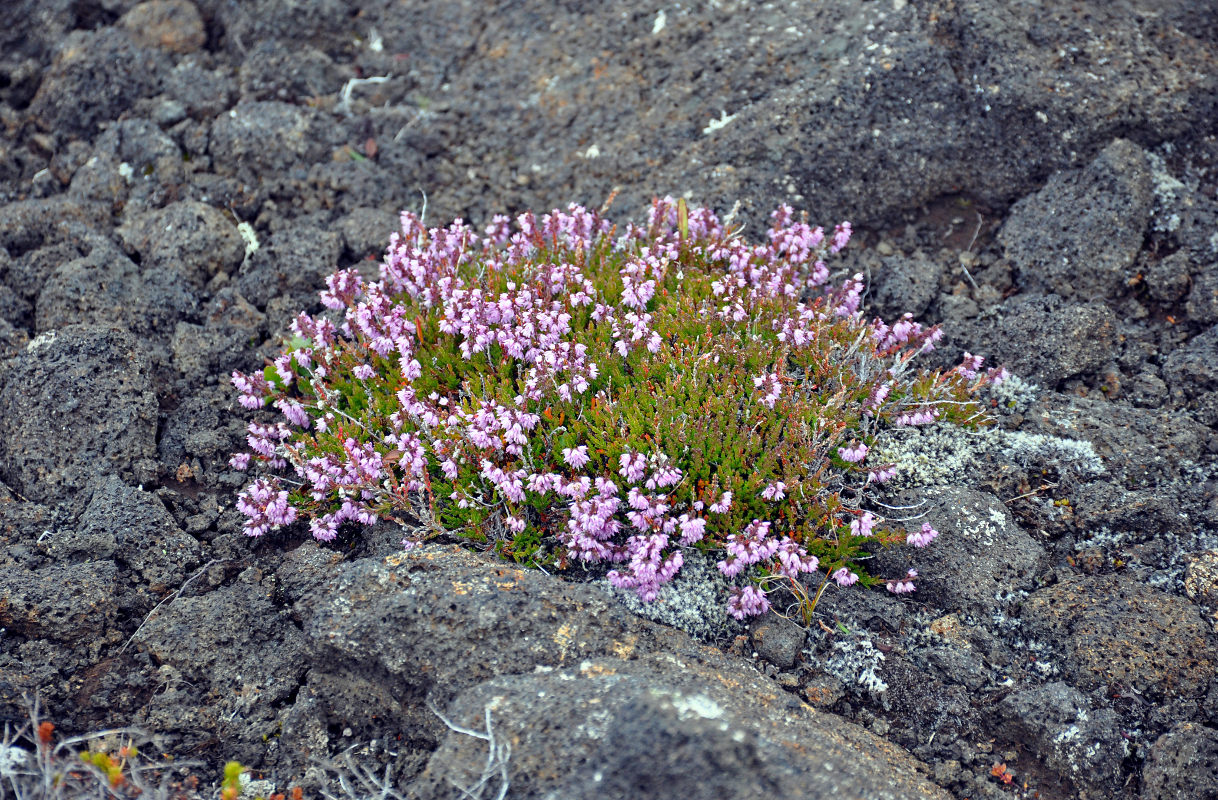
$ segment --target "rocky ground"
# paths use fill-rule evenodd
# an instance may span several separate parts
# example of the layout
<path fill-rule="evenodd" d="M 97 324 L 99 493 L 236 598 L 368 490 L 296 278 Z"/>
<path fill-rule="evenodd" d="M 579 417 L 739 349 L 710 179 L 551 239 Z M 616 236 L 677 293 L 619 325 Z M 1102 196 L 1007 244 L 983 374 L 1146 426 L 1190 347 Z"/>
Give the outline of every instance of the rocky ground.
<path fill-rule="evenodd" d="M 338 791 L 336 764 L 381 775 L 406 798 L 458 798 L 460 785 L 494 797 L 506 777 L 512 798 L 1218 798 L 1218 11 L 1190 0 L 1003 3 L 907 0 L 689 4 L 518 2 L 495 12 L 471 0 L 150 0 L 8 0 L 0 52 L 0 721 L 19 721 L 34 691 L 65 734 L 136 724 L 151 734 L 157 752 L 202 761 L 205 783 L 236 758 L 279 787 Z M 826 224 L 849 218 L 858 232 L 845 264 L 872 276 L 871 309 L 945 324 L 945 359 L 980 351 L 1022 376 L 992 401 L 999 426 L 976 437 L 929 430 L 885 443 L 904 475 L 885 503 L 920 504 L 943 537 L 925 551 L 883 553 L 894 569 L 915 566 L 924 576 L 914 597 L 831 589 L 808 630 L 774 617 L 745 629 L 727 625 L 712 581 L 688 578 L 646 610 L 594 583 L 525 571 L 441 544 L 404 556 L 393 528 L 320 546 L 299 530 L 250 541 L 232 504 L 245 478 L 226 463 L 243 445 L 243 423 L 227 374 L 261 365 L 297 308 L 312 308 L 326 273 L 379 256 L 401 208 L 426 209 L 429 222 L 603 201 L 616 191 L 611 217 L 637 220 L 653 195 L 684 195 L 759 230 L 772 206 L 787 201 Z"/>

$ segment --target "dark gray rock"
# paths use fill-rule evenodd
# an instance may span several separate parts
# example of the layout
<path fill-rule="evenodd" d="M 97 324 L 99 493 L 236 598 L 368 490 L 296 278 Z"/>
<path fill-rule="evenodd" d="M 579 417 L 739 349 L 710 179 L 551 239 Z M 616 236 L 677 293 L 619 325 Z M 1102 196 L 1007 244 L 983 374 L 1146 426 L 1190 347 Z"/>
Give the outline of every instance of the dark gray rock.
<path fill-rule="evenodd" d="M 184 58 L 164 76 L 164 93 L 180 103 L 191 118 L 209 119 L 229 109 L 236 101 L 236 79 L 225 69 L 208 68 L 195 58 Z M 207 152 L 207 140 L 205 135 L 201 147 L 183 147 L 193 158 Z"/>
<path fill-rule="evenodd" d="M 1060 681 L 1040 686 L 1017 689 L 996 705 L 995 715 L 1000 722 L 994 733 L 1004 742 L 1030 751 L 1037 758 L 1030 766 L 1021 758 L 1021 777 L 1032 777 L 1032 783 L 1044 792 L 1048 783 L 1062 782 L 1081 799 L 1093 798 L 1097 800 L 1117 796 L 1125 780 L 1122 765 L 1130 750 L 1120 730 L 1120 720 L 1114 711 L 1105 708 L 1095 709 L 1080 692 Z"/>
<path fill-rule="evenodd" d="M 1143 408 L 1158 409 L 1169 396 L 1169 390 L 1166 383 L 1152 370 L 1147 369 L 1134 376 L 1133 380 L 1122 386 L 1122 396 L 1135 406 Z"/>
<path fill-rule="evenodd" d="M 959 614 L 949 614 L 932 621 L 927 630 L 934 635 L 908 649 L 907 656 L 910 662 L 945 686 L 962 686 L 972 691 L 978 691 L 994 682 L 994 671 L 986 662 L 1007 663 L 1009 656 L 995 638 L 983 628 L 965 623 Z M 915 685 L 926 682 L 914 680 Z"/>
<path fill-rule="evenodd" d="M 269 600 L 274 585 L 264 582 L 257 568 L 246 568 L 235 583 L 200 596 L 177 597 L 152 613 L 133 638 L 134 645 L 151 656 L 162 669 L 168 690 L 155 695 L 141 713 L 141 722 L 172 734 L 177 743 L 190 748 L 219 735 L 232 742 L 234 759 L 262 758 L 266 749 L 263 736 L 277 735 L 276 708 L 287 701 L 300 685 L 307 666 L 304 660 L 304 641 L 296 625 Z"/>
<path fill-rule="evenodd" d="M 1041 191 L 1016 203 L 999 235 L 1005 254 L 1017 268 L 1019 284 L 1025 289 L 1053 292 L 1063 297 L 1097 301 L 1117 293 L 1135 276 L 1131 267 L 1140 249 L 1153 200 L 1150 170 L 1144 154 L 1138 146 L 1122 138 L 1109 145 L 1082 171 L 1055 174 Z"/>
<path fill-rule="evenodd" d="M 201 387 L 183 399 L 180 405 L 165 413 L 158 443 L 158 458 L 165 473 L 176 476 L 183 468 L 197 479 L 212 475 L 217 471 L 228 472 L 227 463 L 232 453 L 245 448 L 246 423 L 234 411 L 234 389 L 226 382 L 216 386 Z M 204 475 L 193 475 L 196 471 L 193 463 L 198 460 Z M 244 484 L 246 478 L 238 473 L 236 477 Z"/>
<path fill-rule="evenodd" d="M 369 255 L 382 258 L 387 248 L 390 235 L 398 231 L 400 227 L 399 214 L 378 208 L 357 207 L 334 223 L 334 228 L 342 236 L 344 257 L 353 261 L 362 259 Z"/>
<path fill-rule="evenodd" d="M 878 5 L 838 0 L 830 3 L 667 9 L 662 21 L 655 9 L 607 7 L 594 10 L 528 3 L 486 20 L 485 29 L 469 30 L 465 7 L 421 4 L 366 18 L 395 51 L 411 53 L 411 76 L 388 95 L 392 102 L 427 100 L 428 114 L 411 131 L 434 136 L 448 147 L 459 182 L 430 193 L 431 205 L 442 219 L 460 213 L 481 219 L 498 208 L 551 208 L 575 199 L 595 204 L 621 185 L 614 211 L 636 217 L 655 194 L 693 192 L 694 196 L 724 210 L 740 199 L 745 218 L 757 226 L 779 198 L 808 208 L 822 224 L 849 218 L 862 227 L 903 223 L 902 212 L 944 195 L 965 192 L 998 209 L 1034 190 L 1055 170 L 1082 167 L 1116 137 L 1155 142 L 1204 127 L 1215 111 L 1215 75 L 1187 66 L 1210 59 L 1213 47 L 1157 18 L 1128 13 L 1123 7 L 1093 2 L 1047 7 L 984 4 Z M 398 73 L 386 57 L 375 74 Z M 1088 39 L 1085 30 L 1104 31 L 1104 37 Z M 1146 85 L 1169 87 L 1162 93 L 1146 92 Z"/>
<path fill-rule="evenodd" d="M 109 211 L 98 203 L 77 201 L 59 194 L 53 197 L 22 200 L 0 206 L 0 244 L 17 262 L 14 267 L 15 277 L 11 285 L 28 298 L 38 291 L 23 280 L 22 257 L 30 251 L 58 243 L 67 238 L 70 231 L 98 228 L 108 221 Z"/>
<path fill-rule="evenodd" d="M 189 570 L 198 564 L 200 553 L 198 541 L 180 530 L 162 503 L 152 494 L 129 486 L 111 476 L 100 481 L 86 510 L 72 531 L 58 531 L 40 546 L 55 560 L 112 559 L 133 572 L 145 589 L 155 595 L 163 595 L 186 580 Z"/>
<path fill-rule="evenodd" d="M 1208 435 L 1204 428 L 1186 415 L 1165 411 L 1144 411 L 1120 401 L 1110 401 L 1092 396 L 1080 397 L 1044 395 L 1027 411 L 1025 426 L 1028 432 L 1089 441 L 1108 469 L 1127 488 L 1135 489 L 1151 486 L 1175 479 L 1184 465 L 1199 458 L 1204 451 Z"/>
<path fill-rule="evenodd" d="M 986 355 L 990 363 L 1004 365 L 1011 371 L 1049 389 L 1069 378 L 1093 372 L 1113 359 L 1117 348 L 1117 318 L 1108 307 L 1100 305 L 1082 305 L 1065 302 L 1055 296 L 1021 295 L 1004 302 L 993 315 L 965 323 L 958 322 L 947 331 L 951 351 L 962 349 Z"/>
<path fill-rule="evenodd" d="M 454 725 L 485 732 L 488 720 L 497 744 L 511 743 L 490 760 L 502 759 L 513 797 L 621 800 L 652 798 L 792 797 L 945 798 L 950 796 L 920 775 L 917 763 L 903 751 L 832 715 L 813 712 L 748 669 L 721 657 L 681 658 L 657 654 L 631 661 L 597 659 L 561 669 L 541 669 L 533 674 L 500 677 L 462 693 L 444 712 Z M 411 790 L 421 798 L 459 798 L 487 772 L 492 792 L 500 787 L 500 772 L 488 768 L 487 741 L 452 730 Z"/>
<path fill-rule="evenodd" d="M 1218 326 L 1214 326 L 1193 338 L 1184 345 L 1171 353 L 1165 360 L 1163 366 L 1163 375 L 1175 396 L 1185 398 L 1195 397 L 1206 391 L 1218 389 Z"/>
<path fill-rule="evenodd" d="M 157 356 L 176 326 L 176 320 L 193 315 L 197 308 L 196 299 L 179 275 L 158 269 L 142 270 L 109 240 L 96 238 L 87 243 L 93 245 L 88 255 L 63 264 L 47 279 L 35 302 L 35 330 L 41 333 L 77 324 L 119 325 L 138 336 Z"/>
<path fill-rule="evenodd" d="M 899 579 L 911 566 L 919 572 L 917 598 L 945 610 L 962 610 L 970 614 L 987 616 L 1002 605 L 1002 600 L 1018 590 L 1031 587 L 1045 564 L 1045 552 L 1035 541 L 1016 525 L 1005 505 L 991 494 L 959 487 L 938 487 L 901 495 L 898 505 L 915 504 L 918 519 L 905 524 L 913 530 L 926 520 L 941 534 L 926 548 L 901 547 L 883 550 L 876 555 L 874 574 Z"/>
<path fill-rule="evenodd" d="M 68 192 L 69 196 L 82 202 L 95 202 L 112 212 L 119 212 L 133 216 L 172 201 L 178 189 L 186 180 L 186 172 L 179 146 L 150 119 L 136 118 L 114 123 L 97 139 L 90 158 L 73 174 Z"/>
<path fill-rule="evenodd" d="M 750 628 L 750 636 L 755 651 L 765 660 L 781 669 L 789 669 L 794 666 L 806 639 L 806 631 L 792 621 L 770 616 L 766 616 L 755 622 Z"/>
<path fill-rule="evenodd" d="M 1218 322 L 1218 262 L 1214 262 L 1204 266 L 1197 270 L 1185 307 L 1190 319 L 1198 323 L 1209 325 Z"/>
<path fill-rule="evenodd" d="M 403 163 L 397 166 L 392 155 L 401 150 L 401 146 L 388 138 L 381 139 L 376 160 L 354 160 L 345 146 L 338 150 L 341 159 L 313 164 L 309 169 L 307 182 L 312 200 L 319 211 L 333 207 L 344 212 L 354 212 L 372 202 L 378 202 L 397 211 L 406 208 L 421 211 L 422 199 L 419 189 L 432 182 L 431 173 L 419 167 L 409 158 L 400 159 Z M 429 210 L 428 225 L 434 224 Z M 390 230 L 395 230 L 400 226 L 395 222 Z"/>
<path fill-rule="evenodd" d="M 1147 270 L 1145 280 L 1149 294 L 1156 300 L 1170 303 L 1180 300 L 1188 293 L 1190 284 L 1190 259 L 1187 251 L 1177 251 L 1151 264 Z"/>
<path fill-rule="evenodd" d="M 881 317 L 887 320 L 895 319 L 905 313 L 910 313 L 919 318 L 938 294 L 940 277 L 943 272 L 942 264 L 925 258 L 908 258 L 900 256 L 892 256 L 882 259 L 880 267 L 874 275 L 868 302 Z"/>
<path fill-rule="evenodd" d="M 1081 537 L 1085 539 L 1089 535 L 1117 532 L 1133 533 L 1139 539 L 1162 535 L 1180 534 L 1187 530 L 1189 523 L 1175 493 L 1161 489 L 1129 491 L 1111 482 L 1101 480 L 1080 487 L 1070 493 L 1070 502 Z"/>
<path fill-rule="evenodd" d="M 254 185 L 230 176 L 222 176 L 207 172 L 197 172 L 192 175 L 192 182 L 184 193 L 186 197 L 218 208 L 224 208 L 233 212 L 235 218 L 246 221 L 256 219 L 269 194 L 267 188 L 261 184 Z M 255 234 L 261 237 L 263 233 L 259 231 Z"/>
<path fill-rule="evenodd" d="M 0 571 L 0 627 L 31 640 L 42 639 L 66 643 L 89 644 L 113 625 L 119 610 L 114 602 L 119 574 L 117 566 L 110 560 L 75 565 L 51 565 L 36 571 L 13 566 Z"/>
<path fill-rule="evenodd" d="M 1069 576 L 1054 585 L 1041 589 L 1025 599 L 1020 616 L 1025 637 L 1038 637 L 1059 654 L 1061 675 L 1072 685 L 1085 692 L 1100 688 L 1116 690 L 1131 689 L 1155 703 L 1168 698 L 1203 698 L 1214 669 L 1218 667 L 1218 652 L 1212 632 L 1192 602 L 1150 587 L 1128 575 L 1116 574 L 1100 576 Z"/>
<path fill-rule="evenodd" d="M 238 76 L 240 97 L 243 102 L 274 100 L 292 103 L 302 103 L 307 100 L 338 94 L 350 75 L 321 50 L 293 41 L 264 40 L 253 47 L 241 65 Z"/>
<path fill-rule="evenodd" d="M 201 288 L 217 273 L 223 271 L 231 273 L 242 263 L 245 255 L 245 243 L 233 222 L 217 208 L 188 199 L 128 220 L 117 232 L 127 252 L 139 256 L 142 269 L 162 272 Z"/>
<path fill-rule="evenodd" d="M 658 628 L 628 613 L 595 586 L 559 582 L 540 573 L 493 563 L 458 548 L 429 546 L 378 561 L 363 560 L 340 566 L 322 589 L 297 603 L 297 614 L 306 619 L 305 630 L 319 665 L 342 665 L 345 672 L 360 663 L 369 673 L 387 675 L 401 693 L 436 692 L 447 697 L 497 675 L 531 671 L 536 664 L 559 666 L 602 655 L 653 651 L 666 636 L 687 641 L 683 634 Z"/>
<path fill-rule="evenodd" d="M 101 122 L 115 119 L 137 99 L 155 94 L 159 90 L 160 76 L 171 67 L 162 51 L 141 47 L 123 31 L 111 28 L 102 28 L 95 31 L 72 31 L 63 41 L 30 106 L 31 115 L 47 130 L 82 137 L 92 136 Z"/>
<path fill-rule="evenodd" d="M 328 49 L 347 47 L 355 37 L 367 35 L 367 30 L 353 22 L 350 6 L 340 0 L 254 0 L 254 2 L 230 3 L 223 0 L 200 0 L 199 5 L 205 14 L 214 18 L 218 28 L 223 32 L 222 44 L 231 54 L 245 54 L 259 42 L 274 39 L 299 43 L 308 43 Z"/>
<path fill-rule="evenodd" d="M 305 223 L 286 227 L 265 238 L 260 247 L 244 264 L 236 277 L 235 286 L 242 296 L 255 306 L 265 308 L 272 298 L 285 295 L 301 308 L 314 306 L 317 292 L 324 288 L 324 278 L 337 269 L 341 242 L 337 234 Z"/>
<path fill-rule="evenodd" d="M 12 287 L 6 283 L 0 285 L 0 319 L 10 327 L 33 328 L 33 306 L 30 302 L 15 291 Z"/>
<path fill-rule="evenodd" d="M 1184 722 L 1159 738 L 1151 749 L 1143 779 L 1142 800 L 1174 800 L 1186 798 L 1198 800 L 1215 800 L 1218 796 L 1218 731 L 1195 723 Z"/>
<path fill-rule="evenodd" d="M 45 563 L 36 546 L 36 540 L 57 525 L 57 515 L 45 505 L 20 499 L 5 486 L 0 483 L 0 566 L 21 565 L 34 568 Z"/>
<path fill-rule="evenodd" d="M 259 176 L 271 176 L 295 166 L 308 165 L 324 157 L 322 147 L 311 130 L 313 119 L 309 109 L 274 101 L 239 104 L 215 119 L 211 129 L 208 150 L 217 173 L 234 175 L 244 180 L 258 180 Z"/>
<path fill-rule="evenodd" d="M 6 6 L 7 24 L 0 29 L 0 47 L 6 53 L 20 54 L 35 61 L 48 61 L 54 49 L 77 23 L 79 11 L 76 4 L 69 0 L 14 0 Z"/>
<path fill-rule="evenodd" d="M 0 100 L 11 107 L 27 107 L 37 90 L 42 74 L 39 62 L 32 58 L 21 58 L 10 50 L 13 56 L 0 62 Z M 17 165 L 17 161 L 10 152 L 7 159 L 0 158 L 0 174 L 7 178 L 22 171 Z"/>
<path fill-rule="evenodd" d="M 129 33 L 136 42 L 143 47 L 156 48 L 179 54 L 191 53 L 202 47 L 206 40 L 206 31 L 197 7 L 188 0 L 148 0 L 132 6 L 118 21 L 118 27 Z"/>
<path fill-rule="evenodd" d="M 148 360 L 134 338 L 123 330 L 73 325 L 24 352 L 3 377 L 4 384 L 0 391 L 0 478 L 28 498 L 41 502 L 56 502 L 76 494 L 95 476 L 142 470 L 141 461 L 155 455 L 157 401 L 151 389 Z"/>
<path fill-rule="evenodd" d="M 228 69 L 210 67 L 196 55 L 181 59 L 163 78 L 163 87 L 165 94 L 179 102 L 190 117 L 200 119 L 210 119 L 228 109 L 234 104 L 237 96 L 237 81 Z M 197 150 L 186 149 L 192 154 L 199 155 L 205 152 L 205 147 Z"/>
<path fill-rule="evenodd" d="M 28 345 L 28 336 L 23 328 L 18 328 L 6 319 L 0 318 L 0 364 L 18 356 Z"/>

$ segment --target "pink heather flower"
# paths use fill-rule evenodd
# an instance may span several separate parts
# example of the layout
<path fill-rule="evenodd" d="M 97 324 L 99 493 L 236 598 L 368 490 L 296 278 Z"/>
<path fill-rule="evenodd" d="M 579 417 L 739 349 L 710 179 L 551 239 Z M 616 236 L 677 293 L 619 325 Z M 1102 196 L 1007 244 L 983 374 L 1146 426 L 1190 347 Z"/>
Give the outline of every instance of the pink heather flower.
<path fill-rule="evenodd" d="M 651 508 L 653 498 L 639 491 L 638 487 L 633 487 L 628 491 L 627 500 L 631 508 L 638 510 L 646 510 Z"/>
<path fill-rule="evenodd" d="M 725 491 L 718 502 L 709 506 L 709 511 L 718 514 L 724 514 L 729 510 L 732 500 L 732 491 Z"/>
<path fill-rule="evenodd" d="M 797 579 L 800 572 L 813 572 L 819 567 L 819 561 L 817 557 L 808 554 L 804 548 L 788 536 L 784 536 L 778 547 L 776 554 L 780 565 L 779 571 L 793 579 Z"/>
<path fill-rule="evenodd" d="M 636 286 L 632 279 L 628 277 L 623 280 L 622 304 L 628 307 L 636 309 L 643 309 L 650 300 L 654 297 L 656 289 L 656 282 L 652 279 Z"/>
<path fill-rule="evenodd" d="M 875 412 L 887 398 L 893 385 L 890 381 L 876 386 L 872 391 L 864 405 L 864 413 L 868 416 L 873 416 Z"/>
<path fill-rule="evenodd" d="M 851 223 L 847 221 L 836 226 L 830 251 L 836 253 L 845 247 L 852 235 L 852 228 Z"/>
<path fill-rule="evenodd" d="M 779 481 L 769 485 L 763 490 L 762 495 L 763 499 L 774 501 L 779 501 L 785 498 L 786 483 Z"/>
<path fill-rule="evenodd" d="M 763 614 L 769 610 L 771 606 L 765 592 L 753 585 L 740 588 L 734 588 L 728 602 L 727 609 L 730 614 L 738 620 L 742 620 L 748 616 L 757 616 Z"/>
<path fill-rule="evenodd" d="M 285 352 L 274 360 L 274 367 L 281 380 L 285 385 L 289 385 L 295 376 L 290 367 L 292 356 L 292 352 Z"/>
<path fill-rule="evenodd" d="M 251 450 L 269 459 L 274 459 L 277 455 L 277 446 L 276 442 L 285 440 L 290 437 L 290 431 L 282 423 L 278 423 L 274 426 L 266 426 L 251 422 L 248 426 L 249 435 L 246 440 Z"/>
<path fill-rule="evenodd" d="M 841 567 L 832 574 L 832 579 L 840 586 L 846 587 L 856 583 L 859 579 L 858 575 L 850 571 L 845 567 Z"/>
<path fill-rule="evenodd" d="M 781 396 L 781 383 L 777 374 L 767 374 L 753 377 L 755 391 L 763 395 L 759 401 L 768 408 L 772 409 L 777 401 Z"/>
<path fill-rule="evenodd" d="M 231 375 L 231 382 L 240 394 L 239 402 L 245 409 L 256 410 L 263 407 L 265 397 L 272 392 L 272 387 L 265 377 L 259 373 L 248 375 L 235 371 Z"/>
<path fill-rule="evenodd" d="M 922 346 L 920 350 L 921 353 L 929 353 L 935 350 L 935 346 L 943 337 L 943 333 L 941 329 L 936 326 L 931 330 Z"/>
<path fill-rule="evenodd" d="M 915 569 L 909 569 L 904 579 L 887 581 L 887 590 L 895 594 L 913 593 L 916 589 L 913 580 L 918 574 Z"/>
<path fill-rule="evenodd" d="M 288 504 L 288 491 L 280 489 L 278 482 L 261 477 L 248 486 L 238 497 L 236 508 L 247 517 L 243 526 L 245 534 L 252 537 L 261 536 L 269 530 L 294 522 L 297 518 L 297 510 Z"/>
<path fill-rule="evenodd" d="M 331 541 L 336 538 L 338 529 L 340 522 L 333 513 L 319 517 L 314 518 L 310 523 L 310 530 L 315 539 L 325 542 Z"/>
<path fill-rule="evenodd" d="M 904 413 L 897 416 L 895 423 L 898 426 L 914 426 L 930 424 L 935 421 L 939 414 L 937 407 L 932 409 L 924 409 L 917 411 Z"/>
<path fill-rule="evenodd" d="M 724 576 L 729 577 L 734 577 L 739 574 L 746 568 L 747 564 L 740 558 L 734 555 L 729 555 L 717 562 L 717 567 Z"/>
<path fill-rule="evenodd" d="M 247 470 L 251 457 L 249 453 L 237 453 L 232 456 L 229 461 L 229 465 L 235 469 L 241 471 Z"/>
<path fill-rule="evenodd" d="M 310 419 L 308 414 L 304 407 L 295 401 L 286 399 L 280 399 L 275 401 L 275 406 L 280 409 L 286 419 L 292 424 L 302 428 L 306 428 L 310 427 Z"/>
<path fill-rule="evenodd" d="M 875 468 L 869 471 L 867 483 L 883 483 L 895 477 L 897 471 L 895 465 L 888 465 Z"/>
<path fill-rule="evenodd" d="M 925 547 L 939 535 L 929 522 L 924 522 L 919 532 L 907 533 L 907 543 L 915 547 L 920 548 Z"/>
<path fill-rule="evenodd" d="M 663 553 L 670 541 L 666 534 L 632 535 L 626 545 L 624 557 L 630 561 L 628 570 L 612 570 L 606 576 L 612 585 L 619 588 L 634 588 L 642 601 L 649 602 L 656 600 L 660 586 L 670 581 L 683 565 L 683 555 L 679 549 L 664 558 Z"/>
<path fill-rule="evenodd" d="M 360 364 L 355 367 L 352 372 L 355 377 L 360 380 L 368 380 L 372 378 L 374 374 L 374 370 L 369 364 Z"/>
<path fill-rule="evenodd" d="M 653 456 L 650 461 L 653 471 L 645 485 L 647 489 L 652 490 L 659 488 L 665 488 L 675 485 L 680 482 L 684 473 L 679 469 L 670 465 L 667 456 L 661 453 L 657 456 Z"/>
<path fill-rule="evenodd" d="M 635 453 L 627 451 L 620 456 L 619 462 L 621 467 L 619 473 L 629 482 L 633 483 L 641 481 L 645 473 L 646 467 L 646 458 L 640 453 Z"/>
<path fill-rule="evenodd" d="M 741 533 L 728 535 L 726 549 L 729 560 L 738 559 L 745 567 L 771 558 L 778 549 L 781 544 L 768 536 L 771 525 L 768 521 L 754 519 Z M 720 562 L 720 569 L 724 569 L 724 562 Z M 736 563 L 730 560 L 728 565 Z"/>
<path fill-rule="evenodd" d="M 851 521 L 850 525 L 851 533 L 856 536 L 865 537 L 871 536 L 875 521 L 874 516 L 869 512 L 865 512 L 862 516 Z"/>
<path fill-rule="evenodd" d="M 501 246 L 507 241 L 510 235 L 510 218 L 502 214 L 493 215 L 491 222 L 485 229 L 485 240 L 487 244 L 495 246 Z"/>
<path fill-rule="evenodd" d="M 681 531 L 681 536 L 678 542 L 685 547 L 693 544 L 702 539 L 705 531 L 706 519 L 699 517 L 690 518 L 688 514 L 682 514 L 678 520 Z"/>
<path fill-rule="evenodd" d="M 587 447 L 584 445 L 580 445 L 574 448 L 564 448 L 562 452 L 565 462 L 574 469 L 582 469 L 590 460 L 587 454 Z"/>
<path fill-rule="evenodd" d="M 545 494 L 551 491 L 557 490 L 562 484 L 562 475 L 555 473 L 534 473 L 529 475 L 526 481 L 526 487 L 528 491 L 540 494 Z"/>
<path fill-rule="evenodd" d="M 987 372 L 987 379 L 992 386 L 998 386 L 1010 377 L 1010 373 L 1002 366 L 997 368 L 990 368 Z"/>
<path fill-rule="evenodd" d="M 323 305 L 332 310 L 340 310 L 352 303 L 355 297 L 363 289 L 363 280 L 358 270 L 353 268 L 339 271 L 327 277 L 326 282 L 328 288 L 320 293 L 320 298 Z"/>
<path fill-rule="evenodd" d="M 772 222 L 772 228 L 769 235 L 772 240 L 777 238 L 782 230 L 787 227 L 793 215 L 793 210 L 791 206 L 785 203 L 779 205 L 770 215 Z"/>
<path fill-rule="evenodd" d="M 508 516 L 505 520 L 505 526 L 514 533 L 518 534 L 523 532 L 527 526 L 525 521 L 515 516 Z"/>
<path fill-rule="evenodd" d="M 808 281 L 810 286 L 818 286 L 823 284 L 829 279 L 830 273 L 826 264 L 822 261 L 817 260 L 814 265 L 814 269 Z"/>
<path fill-rule="evenodd" d="M 561 487 L 558 491 L 559 493 L 576 500 L 582 500 L 588 493 L 592 485 L 592 481 L 588 476 L 584 475 L 572 480 Z"/>
<path fill-rule="evenodd" d="M 861 462 L 866 456 L 870 449 L 864 444 L 860 442 L 855 448 L 843 447 L 838 447 L 838 455 L 844 460 L 853 463 Z"/>
<path fill-rule="evenodd" d="M 970 380 L 975 378 L 984 361 L 984 357 L 973 355 L 965 351 L 962 362 L 957 369 L 966 378 Z"/>

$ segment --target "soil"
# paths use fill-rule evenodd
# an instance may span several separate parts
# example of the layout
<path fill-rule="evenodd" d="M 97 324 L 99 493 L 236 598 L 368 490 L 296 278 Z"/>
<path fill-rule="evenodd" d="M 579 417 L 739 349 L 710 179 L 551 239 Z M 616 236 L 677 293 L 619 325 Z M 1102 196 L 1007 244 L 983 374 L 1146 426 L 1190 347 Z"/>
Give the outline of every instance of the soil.
<path fill-rule="evenodd" d="M 1188 0 L 1008 4 L 897 0 L 677 5 L 401 0 L 9 0 L 0 37 L 0 721 L 19 726 L 34 695 L 64 736 L 137 725 L 159 753 L 194 761 L 205 792 L 234 758 L 277 789 L 371 797 L 378 782 L 411 799 L 495 795 L 506 780 L 511 798 L 781 797 L 1218 799 L 1218 9 Z M 273 358 L 296 311 L 320 309 L 317 292 L 332 269 L 375 264 L 405 208 L 435 224 L 613 200 L 611 218 L 637 221 L 665 193 L 714 207 L 756 235 L 783 201 L 827 225 L 849 218 L 857 233 L 840 267 L 869 275 L 871 311 L 944 325 L 943 365 L 980 352 L 1019 376 L 990 399 L 999 425 L 981 437 L 927 429 L 884 445 L 904 471 L 883 502 L 918 506 L 943 535 L 925 551 L 882 553 L 883 567 L 922 573 L 914 596 L 829 589 L 807 629 L 775 617 L 738 627 L 723 616 L 712 572 L 693 564 L 655 606 L 643 607 L 595 580 L 531 572 L 441 543 L 405 555 L 390 524 L 321 546 L 296 527 L 252 541 L 233 505 L 247 477 L 227 464 L 244 445 L 244 417 L 227 377 Z"/>

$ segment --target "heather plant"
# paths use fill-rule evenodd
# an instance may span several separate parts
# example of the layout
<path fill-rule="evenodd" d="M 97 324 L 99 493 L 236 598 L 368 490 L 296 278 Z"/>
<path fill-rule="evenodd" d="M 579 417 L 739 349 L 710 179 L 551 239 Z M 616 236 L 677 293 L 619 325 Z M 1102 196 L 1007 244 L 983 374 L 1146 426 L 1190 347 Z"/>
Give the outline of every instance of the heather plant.
<path fill-rule="evenodd" d="M 275 410 L 249 425 L 249 452 L 233 456 L 233 467 L 263 466 L 237 501 L 251 537 L 300 520 L 319 541 L 334 540 L 341 525 L 396 520 L 408 531 L 404 546 L 442 535 L 457 536 L 526 564 L 562 569 L 574 562 L 611 565 L 607 580 L 650 601 L 680 570 L 688 547 L 714 554 L 720 571 L 734 583 L 727 611 L 741 619 L 770 609 L 770 592 L 786 586 L 810 613 L 809 577 L 911 593 L 916 575 L 872 575 L 864 567 L 875 547 L 928 545 L 937 532 L 879 514 L 874 488 L 894 476 L 894 467 L 870 457 L 876 434 L 886 426 L 979 425 L 987 422 L 973 395 L 1006 375 L 971 354 L 949 372 L 920 370 L 913 361 L 942 338 L 907 315 L 891 324 L 862 315 L 862 275 L 832 281 L 828 262 L 851 238 L 849 222 L 827 233 L 783 206 L 774 212 L 765 242 L 751 244 L 708 211 L 668 198 L 654 202 L 646 225 L 618 229 L 599 215 L 576 205 L 543 216 L 495 217 L 481 235 L 461 220 L 431 230 L 405 211 L 375 281 L 350 268 L 327 278 L 321 315 L 298 314 L 283 352 L 262 373 L 232 375 L 244 408 Z"/>

